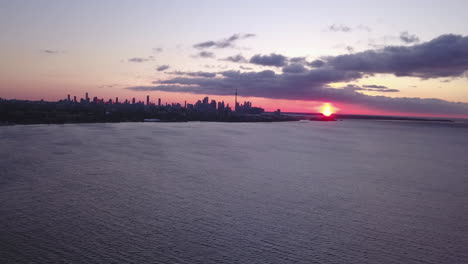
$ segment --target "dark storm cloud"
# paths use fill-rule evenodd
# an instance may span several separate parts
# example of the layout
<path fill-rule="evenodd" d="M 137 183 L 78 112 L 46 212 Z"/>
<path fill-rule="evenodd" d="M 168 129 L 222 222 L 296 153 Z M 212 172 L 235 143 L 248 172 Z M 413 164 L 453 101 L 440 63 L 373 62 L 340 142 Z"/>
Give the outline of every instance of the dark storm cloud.
<path fill-rule="evenodd" d="M 168 69 L 171 67 L 168 65 L 162 65 L 158 67 L 155 69 L 158 71 L 163 71 Z"/>
<path fill-rule="evenodd" d="M 235 34 L 226 39 L 225 39 L 218 41 L 207 41 L 199 43 L 193 45 L 193 47 L 198 49 L 213 48 L 226 48 L 233 47 L 235 42 L 238 40 L 243 39 L 250 38 L 255 36 L 257 35 L 249 33 L 247 34 Z"/>
<path fill-rule="evenodd" d="M 328 28 L 329 31 L 338 32 L 350 32 L 351 30 L 352 29 L 348 26 L 347 26 L 340 24 L 333 24 L 334 25 L 330 25 Z"/>
<path fill-rule="evenodd" d="M 443 77 L 454 77 L 461 76 L 464 72 L 468 70 L 468 37 L 464 37 L 459 35 L 442 35 L 428 42 L 410 46 L 389 46 L 379 50 L 370 50 L 353 54 L 336 56 L 328 58 L 326 64 L 338 70 L 351 71 L 356 71 L 366 73 L 386 73 L 393 74 L 397 76 L 410 76 L 419 77 L 425 79 Z"/>
<path fill-rule="evenodd" d="M 250 63 L 264 66 L 271 66 L 282 67 L 286 65 L 288 61 L 288 57 L 278 54 L 272 53 L 268 55 L 262 55 L 258 54 L 251 57 L 250 62 L 249 60 Z"/>
<path fill-rule="evenodd" d="M 406 31 L 405 31 L 400 34 L 400 40 L 404 41 L 403 42 L 408 44 L 415 43 L 419 42 L 419 37 L 413 34 L 410 34 Z"/>
<path fill-rule="evenodd" d="M 248 60 L 240 54 L 237 54 L 237 55 L 226 57 L 228 58 L 226 58 L 220 60 L 227 61 L 238 63 L 244 63 L 248 62 Z"/>

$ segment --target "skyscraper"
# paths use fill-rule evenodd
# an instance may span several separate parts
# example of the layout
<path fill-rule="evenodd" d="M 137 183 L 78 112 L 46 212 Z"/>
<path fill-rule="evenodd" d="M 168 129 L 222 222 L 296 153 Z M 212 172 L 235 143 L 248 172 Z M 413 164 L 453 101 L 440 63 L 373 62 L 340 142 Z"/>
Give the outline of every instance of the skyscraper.
<path fill-rule="evenodd" d="M 215 100 L 212 100 L 210 104 L 211 108 L 216 109 L 216 107 L 217 105 Z"/>
<path fill-rule="evenodd" d="M 158 106 L 161 106 L 161 98 L 158 98 Z"/>
<path fill-rule="evenodd" d="M 237 97 L 238 93 L 237 94 L 237 89 L 236 87 L 235 96 L 235 105 L 234 110 L 237 111 L 238 107 Z"/>
<path fill-rule="evenodd" d="M 150 96 L 148 95 L 147 94 L 146 101 L 146 105 L 149 105 Z"/>

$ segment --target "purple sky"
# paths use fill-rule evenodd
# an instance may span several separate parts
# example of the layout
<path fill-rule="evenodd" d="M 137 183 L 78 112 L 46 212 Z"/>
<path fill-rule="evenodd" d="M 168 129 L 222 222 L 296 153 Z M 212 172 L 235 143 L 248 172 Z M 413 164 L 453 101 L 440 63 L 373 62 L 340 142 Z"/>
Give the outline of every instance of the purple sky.
<path fill-rule="evenodd" d="M 164 102 L 190 102 L 207 95 L 232 103 L 232 94 L 236 88 L 242 97 L 270 110 L 280 108 L 284 111 L 313 111 L 324 102 L 332 102 L 342 113 L 398 113 L 414 115 L 447 116 L 468 116 L 468 29 L 465 24 L 468 1 L 392 1 L 375 3 L 376 1 L 154 1 L 19 1 L 0 1 L 0 35 L 2 46 L 0 50 L 0 97 L 5 98 L 57 100 L 69 94 L 81 96 L 87 91 L 93 96 L 143 99 L 148 93 L 154 99 L 161 97 Z"/>

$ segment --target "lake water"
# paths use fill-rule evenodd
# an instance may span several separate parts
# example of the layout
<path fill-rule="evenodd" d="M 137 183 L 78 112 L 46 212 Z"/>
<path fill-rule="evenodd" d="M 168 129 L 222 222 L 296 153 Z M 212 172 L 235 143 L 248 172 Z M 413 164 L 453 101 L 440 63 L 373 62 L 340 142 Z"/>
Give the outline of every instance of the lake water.
<path fill-rule="evenodd" d="M 0 127 L 0 263 L 425 263 L 468 263 L 468 125 L 461 123 L 441 123 L 358 121 L 336 122 L 234 123 L 141 123 L 19 126 Z"/>

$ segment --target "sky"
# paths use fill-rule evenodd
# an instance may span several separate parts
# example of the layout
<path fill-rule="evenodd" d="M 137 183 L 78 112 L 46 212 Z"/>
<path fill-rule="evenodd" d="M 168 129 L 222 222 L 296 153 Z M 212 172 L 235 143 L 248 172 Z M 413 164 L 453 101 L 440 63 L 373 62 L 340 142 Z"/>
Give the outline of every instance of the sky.
<path fill-rule="evenodd" d="M 165 102 L 193 102 L 205 96 L 232 104 L 236 88 L 241 100 L 248 100 L 268 111 L 280 110 L 290 112 L 317 112 L 317 108 L 325 102 L 331 103 L 342 114 L 391 114 L 421 116 L 451 116 L 468 117 L 468 32 L 466 12 L 468 1 L 292 1 L 105 1 L 48 1 L 0 0 L 0 98 L 55 101 L 66 98 L 67 94 L 81 98 L 86 91 L 93 97 L 144 100 L 148 94 L 153 102 L 160 98 Z"/>

